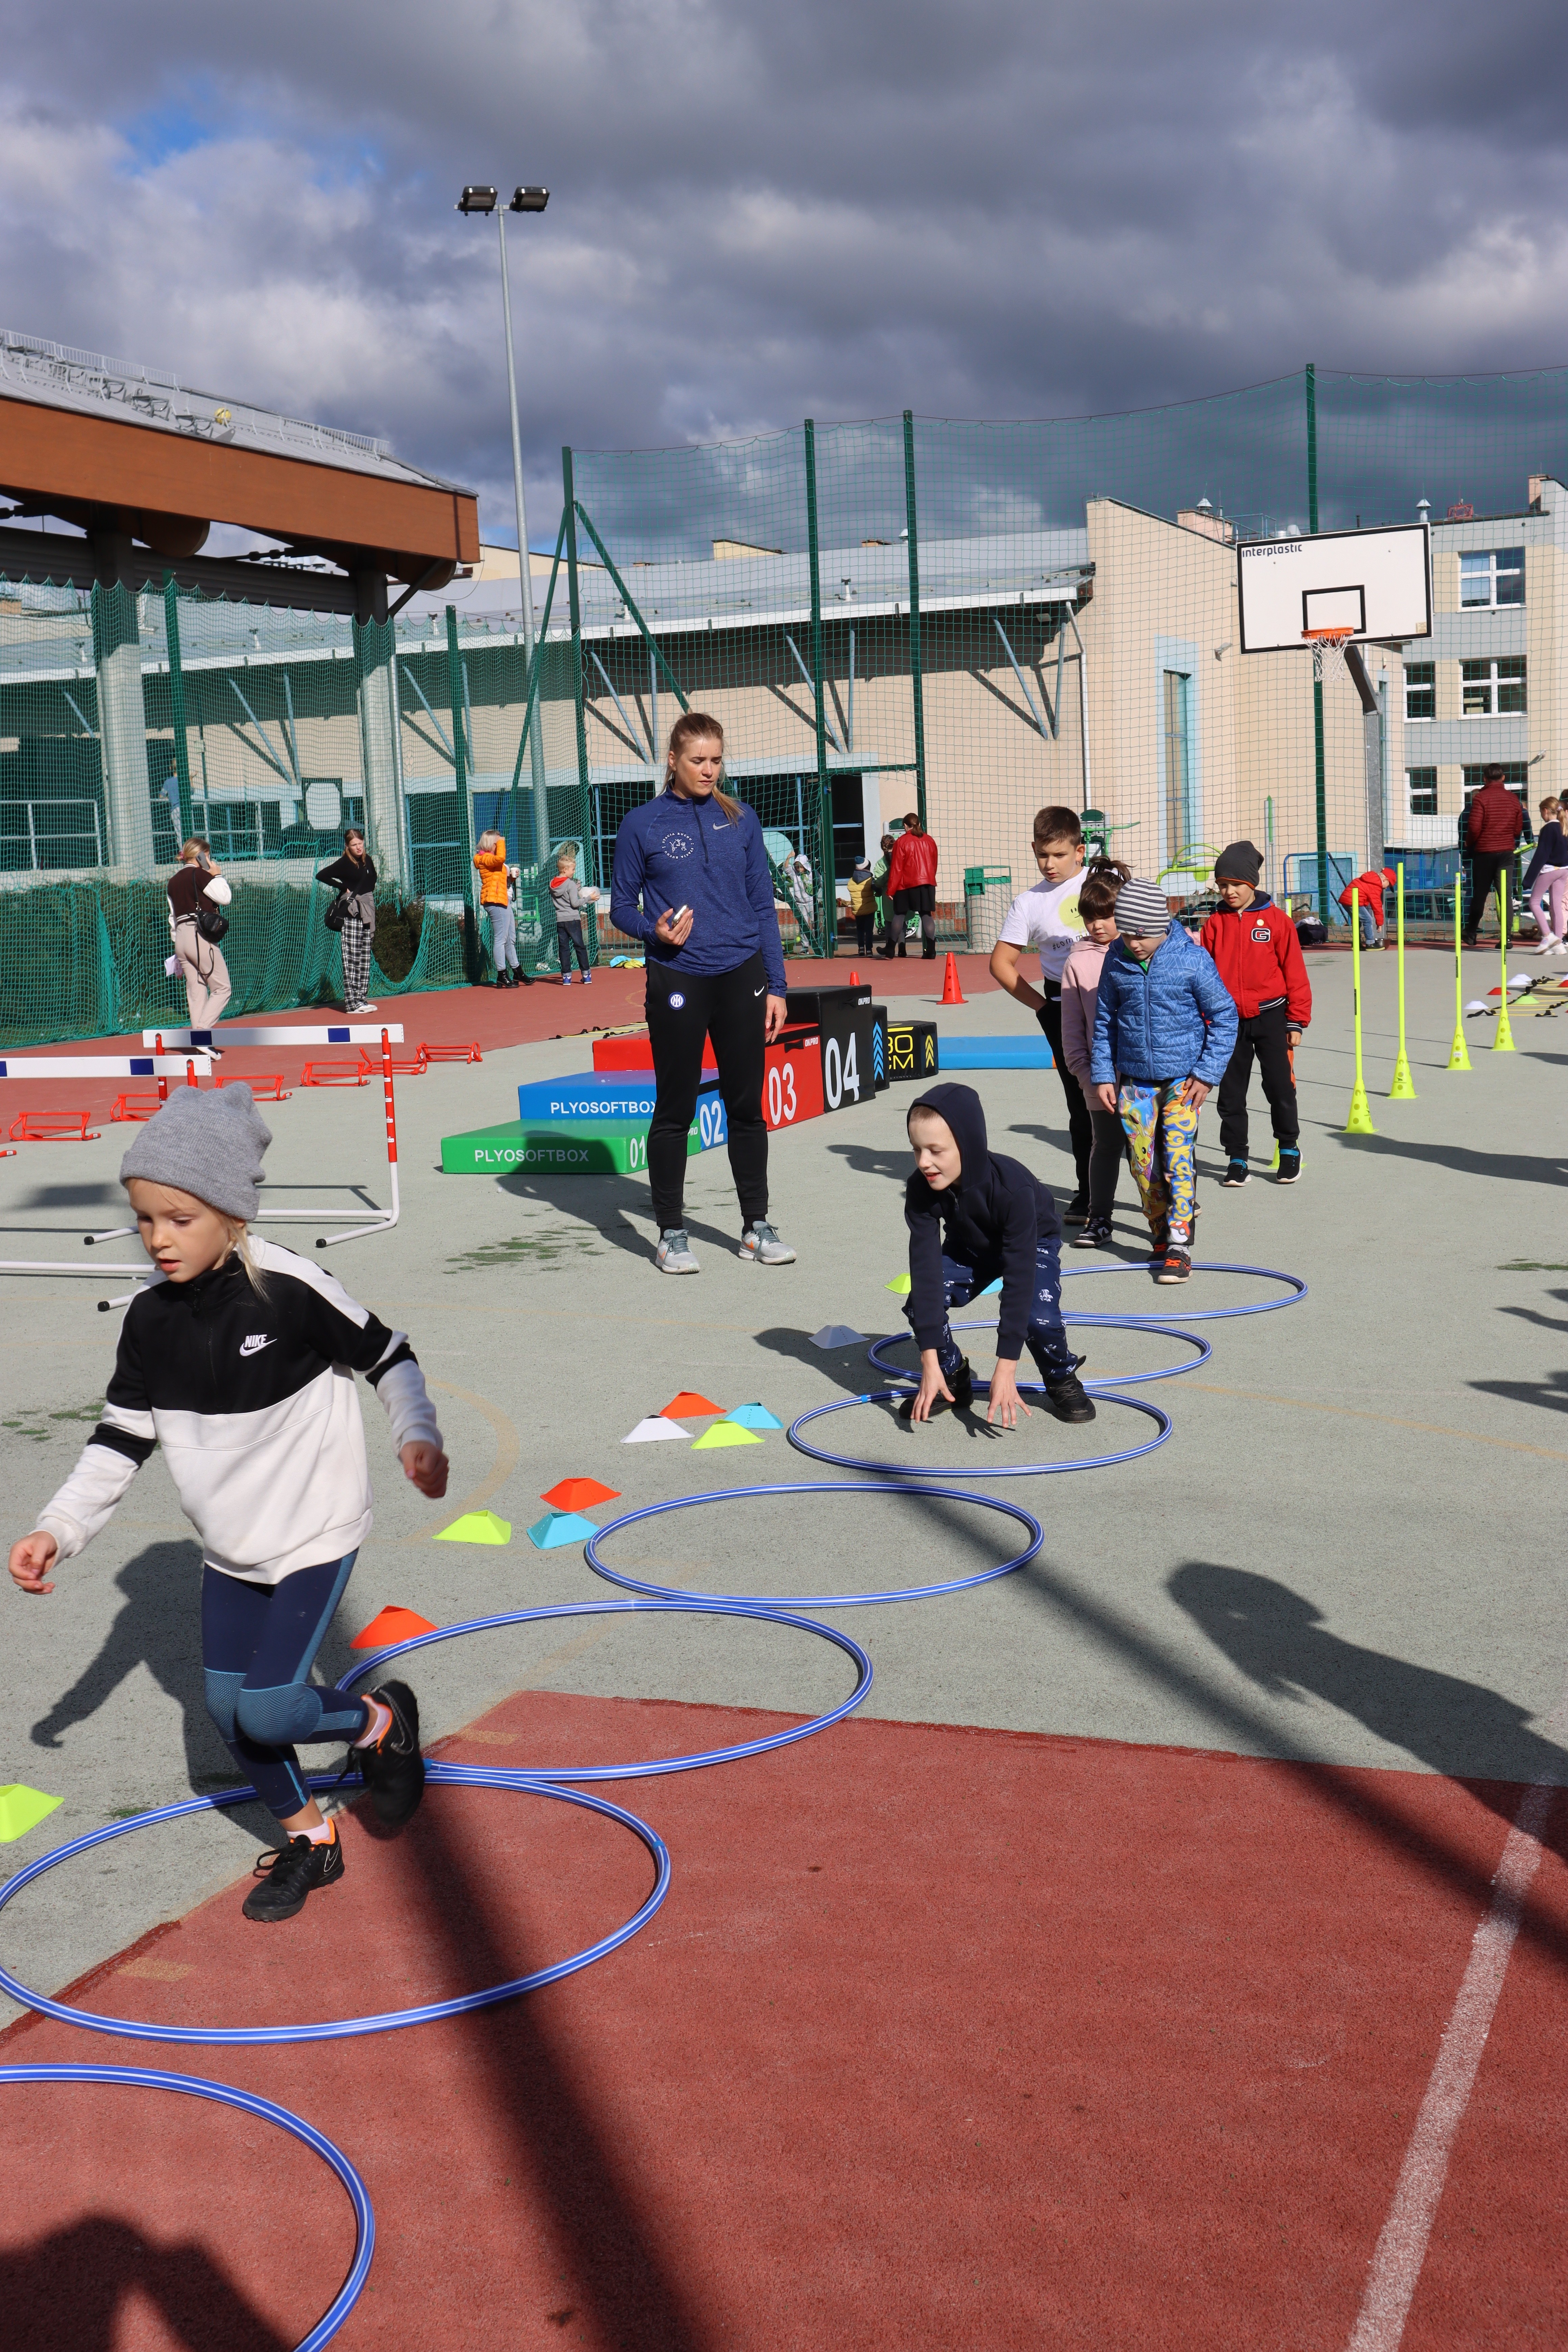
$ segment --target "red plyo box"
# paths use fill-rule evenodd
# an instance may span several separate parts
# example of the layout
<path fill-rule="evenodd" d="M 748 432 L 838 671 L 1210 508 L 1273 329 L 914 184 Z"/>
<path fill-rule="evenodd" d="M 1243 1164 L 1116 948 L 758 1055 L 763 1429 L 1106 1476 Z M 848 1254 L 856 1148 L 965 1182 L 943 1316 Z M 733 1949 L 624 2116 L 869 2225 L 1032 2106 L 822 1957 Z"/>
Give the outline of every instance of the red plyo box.
<path fill-rule="evenodd" d="M 815 1028 L 785 1029 L 764 1053 L 763 1113 L 767 1128 L 772 1131 L 825 1114 L 820 1033 Z"/>

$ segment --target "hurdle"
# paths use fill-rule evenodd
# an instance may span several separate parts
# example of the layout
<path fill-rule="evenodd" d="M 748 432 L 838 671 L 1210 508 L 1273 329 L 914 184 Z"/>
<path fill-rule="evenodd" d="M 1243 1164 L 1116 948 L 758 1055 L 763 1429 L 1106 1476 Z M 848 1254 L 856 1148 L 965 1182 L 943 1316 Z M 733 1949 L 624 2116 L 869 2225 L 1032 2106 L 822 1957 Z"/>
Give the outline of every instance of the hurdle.
<path fill-rule="evenodd" d="M 401 1024 L 341 1024 L 277 1026 L 226 1025 L 217 1030 L 183 1028 L 144 1029 L 141 1035 L 144 1045 L 200 1052 L 213 1046 L 224 1052 L 232 1047 L 293 1045 L 378 1045 L 384 1035 L 393 1044 L 404 1043 L 404 1031 Z"/>
<path fill-rule="evenodd" d="M 50 1055 L 0 1057 L 0 1079 L 11 1080 L 101 1077 L 143 1077 L 183 1078 L 193 1073 L 200 1076 L 211 1076 L 211 1057 L 203 1047 L 187 1047 L 178 1051 L 155 1051 L 140 1055 L 66 1056 Z"/>
<path fill-rule="evenodd" d="M 321 1250 L 349 1240 L 372 1236 L 390 1230 L 400 1222 L 400 1202 L 391 1045 L 403 1034 L 397 1024 L 390 1024 L 377 1034 L 381 1046 L 380 1066 L 384 1087 L 384 1103 L 391 1202 L 390 1211 L 366 1217 L 363 1206 L 352 1211 L 330 1209 L 274 1209 L 263 1206 L 252 1222 L 331 1223 L 344 1222 L 350 1229 L 317 1238 L 316 1246 Z M 295 1042 L 321 1042 L 324 1033 L 319 1029 L 293 1031 L 268 1030 L 237 1034 L 273 1040 L 282 1037 Z M 133 1234 L 134 1225 L 106 1229 L 82 1236 L 85 1247 Z M 164 1033 L 160 1035 L 210 1036 L 210 1032 Z M 236 1075 L 222 1080 L 219 1084 L 243 1083 Z M 361 1076 L 374 1075 L 374 1063 Z"/>

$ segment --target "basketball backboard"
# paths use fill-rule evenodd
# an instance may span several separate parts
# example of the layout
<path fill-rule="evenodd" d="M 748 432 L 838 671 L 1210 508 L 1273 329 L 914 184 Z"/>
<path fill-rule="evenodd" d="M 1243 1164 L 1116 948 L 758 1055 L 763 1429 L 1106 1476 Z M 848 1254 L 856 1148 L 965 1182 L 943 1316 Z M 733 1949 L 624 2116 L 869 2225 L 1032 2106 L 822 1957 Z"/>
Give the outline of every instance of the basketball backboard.
<path fill-rule="evenodd" d="M 1240 645 L 1243 653 L 1302 648 L 1313 631 L 1348 629 L 1352 642 L 1408 640 L 1431 635 L 1430 564 L 1426 525 L 1413 524 L 1391 528 L 1243 542 L 1237 548 Z"/>

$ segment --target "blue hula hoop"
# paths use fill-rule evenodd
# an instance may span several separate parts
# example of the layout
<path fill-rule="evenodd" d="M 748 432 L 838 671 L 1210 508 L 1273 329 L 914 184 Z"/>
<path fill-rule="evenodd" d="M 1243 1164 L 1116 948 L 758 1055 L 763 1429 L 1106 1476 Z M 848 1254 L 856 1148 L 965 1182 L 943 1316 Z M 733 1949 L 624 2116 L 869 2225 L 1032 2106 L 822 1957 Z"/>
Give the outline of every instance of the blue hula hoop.
<path fill-rule="evenodd" d="M 763 1484 L 685 1496 L 641 1507 L 604 1526 L 584 1546 L 584 1559 L 596 1574 L 625 1590 L 651 1599 L 741 1613 L 745 1612 L 870 1605 L 938 1597 L 993 1581 L 1028 1563 L 1041 1549 L 1045 1538 L 1039 1522 L 1020 1506 L 954 1486 L 933 1486 L 913 1479 L 892 1479 L 872 1486 L 858 1481 L 819 1481 Z M 766 1496 L 794 1497 L 827 1493 L 858 1496 L 905 1493 L 953 1500 L 1004 1514 L 1026 1528 L 1030 1538 L 1025 1548 L 998 1566 L 962 1578 L 885 1591 L 805 1596 L 715 1596 L 644 1582 L 614 1570 L 599 1558 L 598 1546 L 616 1533 L 649 1517 L 717 1503 L 742 1501 Z"/>
<path fill-rule="evenodd" d="M 1141 1373 L 1117 1374 L 1113 1379 L 1082 1383 L 1089 1395 L 1112 1394 L 1123 1388 L 1179 1377 L 1198 1368 L 1213 1356 L 1213 1344 L 1201 1334 L 1184 1330 L 1179 1325 L 1114 1318 L 1121 1328 L 1135 1328 L 1184 1341 L 1198 1351 L 1190 1360 Z M 868 1360 L 878 1370 L 913 1387 L 918 1384 L 913 1377 L 882 1352 L 913 1341 L 913 1332 L 883 1336 L 871 1343 Z M 977 1320 L 951 1324 L 952 1330 L 993 1329 L 996 1327 Z M 1044 1385 L 1037 1381 L 1018 1381 L 1019 1390 L 1039 1391 Z M 1065 1316 L 1064 1323 L 1078 1323 L 1085 1318 Z"/>
<path fill-rule="evenodd" d="M 1243 1275 L 1288 1284 L 1289 1295 L 1236 1307 L 1215 1307 L 1180 1311 L 1180 1322 L 1230 1319 L 1278 1310 L 1299 1303 L 1309 1294 L 1306 1280 L 1277 1269 L 1221 1262 L 1203 1262 L 1199 1272 Z M 1087 1314 L 1064 1315 L 1064 1322 L 1092 1326 L 1142 1328 L 1165 1328 L 1164 1316 L 1101 1316 Z M 1113 1265 L 1106 1264 L 1063 1269 L 1062 1279 L 1121 1273 L 1148 1274 L 1148 1265 L 1124 1261 Z"/>
<path fill-rule="evenodd" d="M 829 1465 L 875 1474 L 896 1473 L 900 1479 L 918 1482 L 917 1491 L 935 1491 L 923 1482 L 955 1475 L 954 1465 L 920 1465 L 872 1457 L 863 1458 L 837 1454 L 807 1443 L 799 1433 L 806 1423 L 823 1416 L 870 1403 L 884 1403 L 907 1397 L 910 1388 L 905 1386 L 829 1402 L 799 1414 L 787 1431 L 790 1443 L 803 1454 Z M 963 1465 L 962 1475 L 986 1479 L 1037 1476 L 1093 1470 L 1135 1460 L 1163 1444 L 1173 1433 L 1171 1418 L 1157 1406 L 1100 1386 L 1094 1391 L 1101 1402 L 1119 1403 L 1156 1422 L 1156 1434 L 1133 1447 L 1080 1459 L 993 1465 Z M 975 1391 L 988 1391 L 989 1381 L 974 1381 Z"/>
<path fill-rule="evenodd" d="M 111 2066 L 43 2063 L 0 2067 L 0 2088 L 8 2084 L 85 2083 L 170 2091 L 226 2105 L 272 2124 L 295 2137 L 327 2163 L 343 2184 L 353 2210 L 356 2231 L 353 2256 L 342 2284 L 327 2311 L 295 2348 L 295 2352 L 318 2352 L 338 2333 L 361 2295 L 373 2261 L 375 2233 L 374 2208 L 358 2171 L 332 2142 L 304 2119 L 257 2094 L 206 2079 L 160 2070 Z"/>
<path fill-rule="evenodd" d="M 849 1696 L 827 1711 L 791 1728 L 734 1746 L 665 1759 L 650 1759 L 623 1765 L 494 1771 L 496 1785 L 531 1787 L 542 1781 L 579 1783 L 668 1775 L 740 1760 L 777 1749 L 832 1727 L 858 1707 L 872 1685 L 873 1667 L 868 1654 L 851 1636 L 786 1611 L 730 1600 L 710 1601 L 693 1598 L 574 1603 L 505 1613 L 442 1629 L 406 1640 L 356 1667 L 342 1686 L 346 1688 L 404 1654 L 459 1636 L 522 1622 L 567 1617 L 645 1613 L 708 1614 L 756 1620 L 816 1634 L 844 1652 L 857 1666 L 857 1682 Z"/>
<path fill-rule="evenodd" d="M 553 1965 L 489 1989 L 392 2012 L 303 2024 L 249 2028 L 200 2028 L 162 2025 L 89 2012 L 32 1990 L 0 1965 L 0 1986 L 22 2005 L 57 2021 L 102 2033 L 186 2046 L 251 2046 L 311 2042 L 391 2031 L 475 2011 L 561 1980 L 615 1951 L 635 1936 L 660 1907 L 669 1886 L 670 1866 L 667 1847 L 651 1826 L 602 1797 L 521 1776 L 437 1762 L 427 1765 L 427 1778 L 435 1784 L 521 1790 L 575 1805 L 622 1824 L 640 1840 L 656 1864 L 656 1885 L 630 1919 L 594 1944 Z M 38 1859 L 0 1888 L 0 1910 L 32 1882 L 68 1859 L 157 1822 L 252 1800 L 256 1790 L 246 1786 L 180 1801 L 86 1833 Z M 308 1776 L 312 1790 L 331 1790 L 340 1784 L 335 1775 Z"/>

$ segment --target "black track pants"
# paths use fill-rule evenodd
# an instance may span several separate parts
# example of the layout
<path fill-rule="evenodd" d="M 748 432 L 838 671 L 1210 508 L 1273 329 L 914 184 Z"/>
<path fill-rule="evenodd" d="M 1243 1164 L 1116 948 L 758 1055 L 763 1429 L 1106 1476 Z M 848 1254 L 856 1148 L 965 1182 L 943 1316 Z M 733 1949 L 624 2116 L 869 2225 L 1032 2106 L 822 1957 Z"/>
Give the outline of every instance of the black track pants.
<path fill-rule="evenodd" d="M 729 1156 L 744 1226 L 766 1218 L 768 1137 L 763 1111 L 767 986 L 761 952 L 728 973 L 697 977 L 650 962 L 647 970 L 647 1012 L 657 1086 L 656 1105 L 648 1137 L 648 1161 L 653 1211 L 661 1233 L 682 1226 L 688 1133 L 696 1112 L 704 1037 L 711 1038 L 726 1115 Z"/>
<path fill-rule="evenodd" d="M 1474 940 L 1489 897 L 1495 888 L 1498 898 L 1500 924 L 1505 903 L 1511 903 L 1511 856 L 1508 853 L 1474 852 L 1470 854 L 1471 887 L 1464 918 L 1463 935 L 1466 940 Z"/>
<path fill-rule="evenodd" d="M 1043 1008 L 1038 1017 L 1047 1037 L 1066 1099 L 1077 1192 L 1087 1196 L 1089 1189 L 1089 1164 L 1093 1135 L 1092 1123 L 1080 1085 L 1068 1067 L 1063 1053 L 1060 987 L 1042 981 Z"/>
<path fill-rule="evenodd" d="M 1239 1022 L 1237 1040 L 1218 1088 L 1220 1141 L 1227 1158 L 1247 1158 L 1248 1148 L 1247 1096 L 1255 1055 L 1260 1071 L 1264 1093 L 1270 1107 L 1274 1137 L 1280 1145 L 1295 1146 L 1299 1139 L 1299 1117 L 1287 1035 L 1289 1023 L 1286 1006 L 1270 1007 Z"/>

